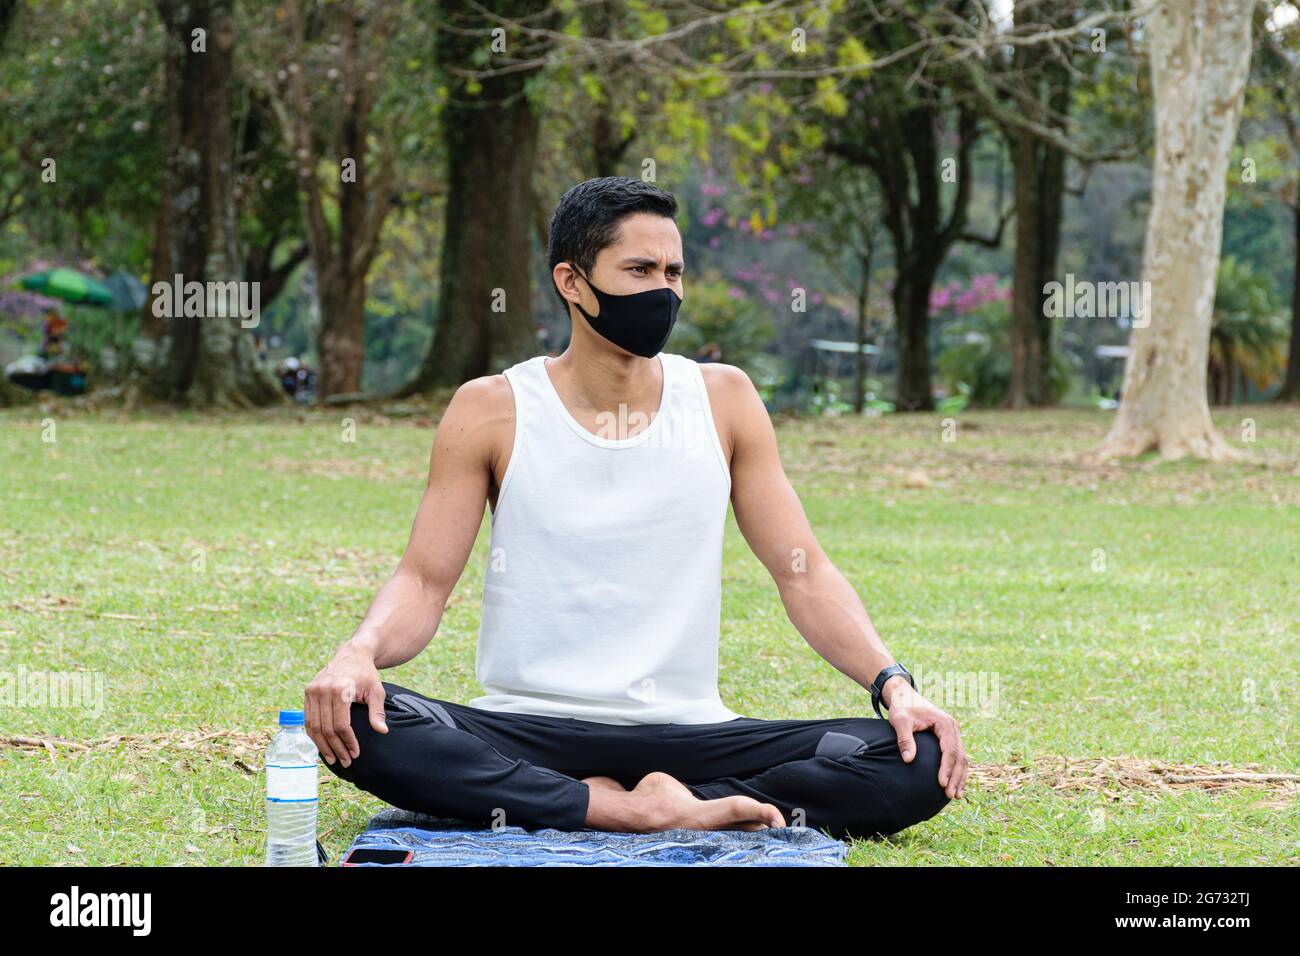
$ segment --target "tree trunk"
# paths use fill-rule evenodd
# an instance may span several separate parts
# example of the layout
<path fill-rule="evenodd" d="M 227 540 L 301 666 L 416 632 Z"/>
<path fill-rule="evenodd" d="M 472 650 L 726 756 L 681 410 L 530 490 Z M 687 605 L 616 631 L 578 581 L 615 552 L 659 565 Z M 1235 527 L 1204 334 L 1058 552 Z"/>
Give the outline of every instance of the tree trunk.
<path fill-rule="evenodd" d="M 1297 182 L 1297 190 L 1295 204 L 1292 209 L 1294 221 L 1295 239 L 1293 283 L 1293 290 L 1291 308 L 1291 329 L 1286 377 L 1279 398 L 1285 401 L 1295 401 L 1300 399 L 1300 182 Z"/>
<path fill-rule="evenodd" d="M 1007 394 L 1002 403 L 1010 409 L 1054 404 L 1050 382 L 1055 318 L 1046 307 L 1045 286 L 1055 279 L 1062 226 L 1066 155 L 1063 151 L 1023 131 L 1010 138 L 1015 194 L 1016 243 L 1013 258 L 1013 280 L 1010 333 L 1011 371 Z"/>
<path fill-rule="evenodd" d="M 893 291 L 898 357 L 898 369 L 895 406 L 898 411 L 933 411 L 932 382 L 928 347 L 929 331 L 929 301 L 937 271 L 944 254 L 934 255 L 927 246 L 914 251 L 918 261 L 899 270 Z"/>
<path fill-rule="evenodd" d="M 20 0 L 0 0 L 0 50 L 3 50 L 8 31 L 14 19 L 20 4 Z"/>
<path fill-rule="evenodd" d="M 883 203 L 883 220 L 891 242 L 897 274 L 892 292 L 898 359 L 894 407 L 899 411 L 923 411 L 934 409 L 929 349 L 929 302 L 935 278 L 953 243 L 969 238 L 965 233 L 972 186 L 972 149 L 979 134 L 978 117 L 958 96 L 917 96 L 912 89 L 916 76 L 910 65 L 904 73 L 880 72 L 849 97 L 862 105 L 830 129 L 825 150 L 853 165 L 870 168 Z M 870 39 L 875 51 L 898 51 L 912 41 L 911 24 L 872 15 L 853 5 L 849 28 Z M 952 156 L 948 141 L 939 146 L 946 117 L 956 115 L 956 156 Z M 946 220 L 941 206 L 950 182 L 955 183 Z"/>
<path fill-rule="evenodd" d="M 857 311 L 856 348 L 854 372 L 854 412 L 859 415 L 863 413 L 865 405 L 866 356 L 864 352 L 867 337 L 868 311 L 872 265 L 872 254 L 868 252 L 860 257 L 860 279 L 857 300 Z"/>
<path fill-rule="evenodd" d="M 389 205 L 388 185 L 381 175 L 378 187 L 384 194 L 368 196 L 376 184 L 368 166 L 368 121 L 374 98 L 359 71 L 363 70 L 361 49 L 363 25 L 356 14 L 349 14 L 345 56 L 351 93 L 341 130 L 342 157 L 355 161 L 355 177 L 341 183 L 339 205 L 340 227 L 336 246 L 326 261 L 319 261 L 321 322 L 316 343 L 321 365 L 317 391 L 321 398 L 361 392 L 364 366 L 365 307 L 367 276 L 377 247 L 363 247 L 370 202 Z"/>
<path fill-rule="evenodd" d="M 1008 131 L 1014 181 L 1016 226 L 1010 332 L 1011 375 L 1003 405 L 1012 408 L 1052 404 L 1051 377 L 1054 317 L 1046 311 L 1044 286 L 1055 278 L 1063 216 L 1066 158 L 1064 151 L 1026 129 Z M 1025 104 L 1033 111 L 1032 120 L 1062 132 L 1070 104 L 1071 76 L 1067 65 L 1056 58 L 1069 56 L 1069 45 L 1049 52 L 1029 46 L 1019 47 L 1013 57 L 1013 68 L 1023 78 Z M 1074 12 L 1069 5 L 1054 0 L 1041 4 L 1032 15 L 1060 28 L 1067 26 Z"/>
<path fill-rule="evenodd" d="M 175 273 L 173 260 L 174 242 L 172 231 L 174 192 L 172 179 L 168 169 L 164 167 L 161 182 L 159 207 L 155 220 L 155 230 L 151 251 L 150 290 L 158 282 L 171 282 Z M 165 48 L 164 61 L 165 134 L 168 145 L 180 142 L 179 87 L 180 54 L 176 43 L 168 43 Z M 144 337 L 156 346 L 166 333 L 166 320 L 155 315 L 151 300 L 148 296 L 141 309 L 141 330 Z"/>
<path fill-rule="evenodd" d="M 317 337 L 317 346 L 320 362 L 318 393 L 322 398 L 344 394 L 354 394 L 361 391 L 364 360 L 364 346 L 366 279 L 364 274 L 335 272 L 322 284 L 319 296 L 321 319 Z"/>
<path fill-rule="evenodd" d="M 1156 146 L 1152 198 L 1144 251 L 1143 278 L 1151 284 L 1144 325 L 1132 331 L 1121 404 L 1112 428 L 1096 454 L 1103 458 L 1134 456 L 1155 448 L 1167 460 L 1191 455 L 1214 460 L 1241 456 L 1213 428 L 1208 411 L 1206 377 L 1216 280 L 1220 256 L 1227 166 L 1242 107 L 1251 52 L 1253 0 L 1199 0 L 1158 5 L 1150 20 L 1151 60 L 1156 116 Z"/>
<path fill-rule="evenodd" d="M 132 387 L 141 386 L 163 398 L 168 394 L 161 375 L 167 361 L 168 327 L 167 318 L 155 315 L 152 295 L 147 295 L 141 309 L 140 333 L 133 344 L 128 370 L 128 381 Z M 147 285 L 151 291 L 158 282 L 172 283 L 176 270 L 174 263 L 175 241 L 173 230 L 174 185 L 169 161 L 162 170 L 159 207 L 155 219 L 155 226 L 151 249 L 151 266 Z M 164 51 L 164 79 L 165 141 L 173 151 L 180 141 L 179 92 L 180 51 L 177 43 L 168 42 Z"/>
<path fill-rule="evenodd" d="M 1002 404 L 1009 408 L 1023 408 L 1039 402 L 1040 347 L 1039 318 L 1043 304 L 1042 296 L 1044 267 L 1040 232 L 1042 221 L 1040 202 L 1040 142 L 1027 132 L 1022 131 L 1011 137 L 1010 148 L 1012 162 L 1015 209 L 1015 239 L 1010 326 L 1011 369 L 1008 390 Z"/>
<path fill-rule="evenodd" d="M 375 5 L 366 14 L 348 4 L 334 7 L 342 36 L 340 62 L 344 93 L 341 111 L 323 118 L 313 111 L 305 69 L 291 72 L 284 95 L 274 90 L 269 100 L 295 159 L 303 207 L 308 247 L 315 275 L 320 321 L 315 340 L 320 361 L 317 395 L 322 399 L 361 392 L 365 349 L 365 305 L 368 274 L 380 245 L 383 227 L 392 208 L 397 144 L 390 142 L 377 143 L 377 160 L 372 163 L 370 127 L 377 92 L 372 78 L 383 62 L 385 40 L 399 26 L 396 9 Z M 322 141 L 339 150 L 328 157 L 339 182 L 337 228 L 326 214 L 326 195 L 319 179 Z M 285 0 L 282 7 L 289 29 L 293 61 L 302 62 L 308 57 L 305 22 L 297 0 Z"/>
<path fill-rule="evenodd" d="M 167 256 L 184 283 L 229 282 L 240 279 L 236 218 L 232 187 L 233 163 L 232 89 L 235 30 L 230 0 L 158 0 L 158 8 L 178 60 L 173 108 L 175 121 L 167 168 L 170 190 L 163 192 L 167 205 Z M 168 318 L 155 374 L 155 390 L 170 400 L 188 404 L 238 407 L 282 401 L 283 395 L 271 376 L 258 364 L 251 339 L 237 317 L 219 315 L 185 316 L 181 303 L 173 302 L 175 314 Z M 194 50 L 195 30 L 202 30 L 206 49 Z"/>
<path fill-rule="evenodd" d="M 448 187 L 437 321 L 430 347 L 415 381 L 402 391 L 405 395 L 456 385 L 533 354 L 538 347 L 531 309 L 530 239 L 533 226 L 531 180 L 538 145 L 539 119 L 523 90 L 530 72 L 518 71 L 485 78 L 479 95 L 467 94 L 463 81 L 455 78 L 444 114 L 448 160 Z M 438 60 L 443 63 L 469 63 L 482 41 L 477 35 L 462 36 L 445 29 L 438 34 Z M 494 11 L 504 17 L 533 17 L 546 8 L 544 0 L 516 0 L 495 4 Z M 447 20 L 470 29 L 483 25 L 470 3 L 448 4 Z"/>
<path fill-rule="evenodd" d="M 1045 307 L 1045 286 L 1055 279 L 1058 266 L 1064 203 L 1066 154 L 1053 146 L 1044 144 L 1043 182 L 1040 192 L 1040 237 L 1038 299 L 1035 315 L 1038 327 L 1037 367 L 1035 376 L 1031 376 L 1031 401 L 1038 405 L 1053 405 L 1056 401 L 1052 383 L 1052 368 L 1055 345 L 1054 338 L 1055 319 Z"/>

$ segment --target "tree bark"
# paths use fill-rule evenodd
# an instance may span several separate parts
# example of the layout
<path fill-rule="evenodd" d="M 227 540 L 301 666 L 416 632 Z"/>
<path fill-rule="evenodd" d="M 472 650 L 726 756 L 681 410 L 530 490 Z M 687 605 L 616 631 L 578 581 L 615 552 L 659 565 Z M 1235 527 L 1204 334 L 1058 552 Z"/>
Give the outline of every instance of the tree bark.
<path fill-rule="evenodd" d="M 1064 217 L 1064 202 L 1066 182 L 1067 153 L 1051 144 L 1043 143 L 1039 212 L 1039 278 L 1037 286 L 1039 297 L 1034 316 L 1038 322 L 1037 377 L 1031 379 L 1031 400 L 1039 405 L 1053 405 L 1057 401 L 1052 386 L 1052 368 L 1055 345 L 1054 338 L 1055 322 L 1045 307 L 1045 285 L 1056 278 Z"/>
<path fill-rule="evenodd" d="M 929 332 L 929 300 L 942 255 L 919 248 L 913 249 L 907 265 L 899 269 L 892 294 L 897 340 L 898 364 L 895 407 L 900 411 L 933 410 L 932 379 L 928 346 Z"/>
<path fill-rule="evenodd" d="M 1055 278 L 1063 218 L 1066 160 L 1065 151 L 1027 129 L 1004 126 L 1013 168 L 1016 225 L 1010 331 L 1011 373 L 1004 406 L 1012 408 L 1052 404 L 1051 377 L 1054 317 L 1046 311 L 1044 286 Z M 1029 46 L 1018 47 L 1012 59 L 1012 74 L 1022 86 L 1021 107 L 1033 113 L 1028 118 L 1042 126 L 1063 132 L 1070 101 L 1071 81 L 1070 70 L 1055 57 L 1069 57 L 1068 43 L 1057 49 L 1046 50 Z M 1056 0 L 1042 4 L 1030 15 L 1056 27 L 1068 26 L 1072 13 L 1069 6 Z"/>
<path fill-rule="evenodd" d="M 173 177 L 168 163 L 162 170 L 159 207 L 155 220 L 155 228 L 151 250 L 150 290 L 159 282 L 171 283 L 176 272 L 174 264 L 175 241 L 172 230 L 174 195 Z M 137 340 L 132 358 L 132 376 L 150 377 L 157 374 L 163 356 L 161 351 L 168 331 L 166 318 L 155 315 L 152 296 L 147 296 L 141 308 L 140 335 Z M 164 52 L 164 67 L 165 139 L 171 148 L 180 141 L 180 98 L 179 93 L 180 49 L 177 43 L 168 42 Z M 156 380 L 153 389 L 160 390 Z M 170 27 L 165 16 L 164 23 Z"/>
<path fill-rule="evenodd" d="M 437 320 L 431 344 L 416 379 L 401 392 L 411 394 L 459 384 L 534 353 L 538 344 L 531 310 L 530 237 L 533 226 L 532 176 L 538 143 L 539 119 L 523 90 L 530 72 L 518 71 L 486 77 L 477 96 L 467 92 L 464 81 L 453 75 L 450 98 L 444 110 L 448 160 L 448 189 Z M 464 64 L 482 41 L 476 36 L 461 36 L 445 29 L 438 34 L 438 62 Z M 546 9 L 545 0 L 512 0 L 494 5 L 494 12 L 505 17 L 532 17 Z M 483 21 L 470 2 L 447 3 L 445 17 L 463 28 L 482 27 Z"/>
<path fill-rule="evenodd" d="M 396 12 L 380 5 L 369 19 L 350 5 L 339 6 L 345 98 L 334 132 L 322 138 L 336 144 L 341 154 L 330 159 L 339 171 L 338 227 L 336 236 L 325 213 L 325 195 L 318 177 L 321 158 L 305 69 L 290 69 L 286 90 L 268 89 L 269 101 L 296 160 L 309 250 L 317 281 L 320 321 L 316 341 L 320 364 L 317 392 L 320 399 L 361 392 L 364 366 L 365 306 L 368 273 L 379 248 L 383 226 L 392 207 L 392 189 L 395 176 L 395 143 L 380 143 L 377 162 L 370 162 L 369 128 L 376 97 L 373 75 L 381 66 L 384 38 L 401 25 L 395 23 Z M 285 0 L 284 9 L 290 33 L 291 63 L 300 65 L 306 61 L 305 23 L 297 0 Z M 343 163 L 350 164 L 345 177 Z"/>
<path fill-rule="evenodd" d="M 1134 456 L 1155 448 L 1166 460 L 1192 456 L 1214 460 L 1241 457 L 1212 426 L 1207 403 L 1207 364 L 1217 272 L 1220 259 L 1227 165 L 1241 112 L 1251 52 L 1253 0 L 1167 0 L 1155 9 L 1150 19 L 1151 63 L 1156 115 L 1156 148 L 1151 206 L 1144 250 L 1143 275 L 1151 290 L 1144 326 L 1133 329 L 1120 406 L 1112 428 L 1096 453 L 1101 458 Z"/>
<path fill-rule="evenodd" d="M 166 256 L 184 282 L 227 282 L 240 280 L 235 207 L 232 188 L 233 164 L 232 85 L 235 32 L 231 0 L 158 0 L 158 8 L 177 59 L 173 125 L 167 172 L 171 190 L 163 192 L 167 203 Z M 238 407 L 275 402 L 284 398 L 273 378 L 258 364 L 251 338 L 233 316 L 186 317 L 178 307 L 168 320 L 154 373 L 154 389 L 165 398 L 184 404 Z M 205 50 L 193 49 L 195 30 L 203 31 Z"/>
<path fill-rule="evenodd" d="M 1013 256 L 1012 292 L 1009 339 L 1011 363 L 1008 391 L 1002 403 L 1009 408 L 1023 408 L 1039 402 L 1041 394 L 1039 376 L 1041 365 L 1039 350 L 1041 346 L 1038 314 L 1043 308 L 1042 290 L 1045 268 L 1041 238 L 1042 213 L 1040 205 L 1040 143 L 1027 132 L 1021 131 L 1009 137 L 1015 207 L 1015 248 Z"/>
<path fill-rule="evenodd" d="M 854 412 L 859 415 L 863 413 L 865 405 L 866 357 L 863 350 L 866 343 L 868 322 L 868 313 L 872 264 L 872 254 L 869 250 L 860 256 L 859 263 L 860 272 L 857 305 L 856 348 L 854 371 Z"/>
<path fill-rule="evenodd" d="M 1295 203 L 1292 208 L 1295 236 L 1293 285 L 1291 308 L 1291 329 L 1286 376 L 1279 398 L 1285 401 L 1295 401 L 1300 399 L 1300 182 L 1297 182 Z"/>
<path fill-rule="evenodd" d="M 354 272 L 335 271 L 322 281 L 319 294 L 321 320 L 317 338 L 317 347 L 320 358 L 320 374 L 318 392 L 322 399 L 336 395 L 357 393 L 361 391 L 364 362 L 365 303 L 367 283 L 365 275 Z"/>
<path fill-rule="evenodd" d="M 1023 131 L 1008 136 L 1011 148 L 1015 198 L 1016 238 L 1012 269 L 1013 277 L 1010 332 L 1011 372 L 1004 406 L 1011 409 L 1054 404 L 1051 386 L 1051 368 L 1054 343 L 1054 318 L 1046 308 L 1045 286 L 1055 278 L 1063 219 L 1066 155 L 1062 150 Z"/>

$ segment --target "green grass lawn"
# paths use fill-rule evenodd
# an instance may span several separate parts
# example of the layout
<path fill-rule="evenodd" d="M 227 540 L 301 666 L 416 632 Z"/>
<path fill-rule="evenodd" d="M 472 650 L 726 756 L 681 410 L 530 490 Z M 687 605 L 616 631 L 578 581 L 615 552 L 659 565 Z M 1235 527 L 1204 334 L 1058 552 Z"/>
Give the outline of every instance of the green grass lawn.
<path fill-rule="evenodd" d="M 1098 442 L 1110 419 L 1102 412 L 968 413 L 948 435 L 939 415 L 779 422 L 782 455 L 824 548 L 858 590 L 888 646 L 958 720 L 976 772 L 965 799 L 890 840 L 854 843 L 852 864 L 1282 864 L 1300 860 L 1297 786 L 1132 785 L 1132 766 L 1229 764 L 1237 770 L 1300 772 L 1300 465 L 1300 415 L 1294 406 L 1230 409 L 1215 421 L 1240 446 L 1243 418 L 1254 419 L 1256 463 L 1218 466 L 1145 460 L 1088 467 L 1074 457 Z M 428 417 L 389 419 L 374 412 L 267 412 L 227 417 L 85 411 L 64 405 L 0 412 L 0 668 L 11 690 L 29 673 L 85 672 L 101 691 L 94 706 L 52 706 L 18 696 L 0 705 L 0 864 L 260 864 L 263 851 L 263 750 L 280 707 L 301 707 L 303 687 L 357 623 L 400 555 L 423 484 L 434 425 Z M 725 550 L 721 694 L 731 709 L 761 718 L 872 715 L 869 695 L 820 659 L 787 621 L 774 586 L 730 521 Z M 384 678 L 459 702 L 478 694 L 474 657 L 487 536 L 487 523 L 431 647 Z M 320 835 L 333 861 L 381 803 L 322 770 Z M 13 741 L 19 735 L 67 741 L 42 749 Z M 355 441 L 344 441 L 343 417 L 356 418 Z"/>

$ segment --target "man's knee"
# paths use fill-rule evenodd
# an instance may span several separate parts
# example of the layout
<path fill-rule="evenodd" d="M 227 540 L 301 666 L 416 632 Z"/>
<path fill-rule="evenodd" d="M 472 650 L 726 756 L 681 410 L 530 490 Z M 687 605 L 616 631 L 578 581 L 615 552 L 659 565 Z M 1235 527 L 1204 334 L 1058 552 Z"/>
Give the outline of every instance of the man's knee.
<path fill-rule="evenodd" d="M 916 752 L 910 762 L 904 762 L 894 734 L 885 751 L 862 749 L 848 756 L 870 782 L 869 794 L 871 800 L 859 808 L 843 829 L 852 836 L 873 837 L 894 834 L 934 816 L 950 802 L 938 779 L 942 753 L 937 736 L 930 729 L 914 733 Z"/>
<path fill-rule="evenodd" d="M 370 757 L 367 763 L 372 763 L 377 750 L 383 746 L 384 735 L 375 731 L 370 723 L 368 708 L 363 703 L 353 702 L 350 707 L 350 726 L 360 752 L 355 758 L 348 754 L 349 766 L 344 766 L 342 760 L 336 758 L 333 762 L 322 761 L 336 776 L 353 783 L 357 782 L 356 775 L 363 758 Z M 346 742 L 340 737 L 342 744 L 346 747 Z"/>
<path fill-rule="evenodd" d="M 371 790 L 388 778 L 401 773 L 417 752 L 421 760 L 455 757 L 466 744 L 447 708 L 440 703 L 393 685 L 384 685 L 389 692 L 385 698 L 383 720 L 386 731 L 379 731 L 373 727 L 368 706 L 360 702 L 352 702 L 350 709 L 350 724 L 360 752 L 345 769 L 336 761 L 330 768 L 339 776 L 365 789 Z"/>
<path fill-rule="evenodd" d="M 939 771 L 942 760 L 942 749 L 937 735 L 929 729 L 914 733 L 916 752 L 911 762 L 903 762 L 899 753 L 899 769 L 893 777 L 890 798 L 898 824 L 899 831 L 937 815 L 950 801 L 943 786 L 939 782 Z"/>

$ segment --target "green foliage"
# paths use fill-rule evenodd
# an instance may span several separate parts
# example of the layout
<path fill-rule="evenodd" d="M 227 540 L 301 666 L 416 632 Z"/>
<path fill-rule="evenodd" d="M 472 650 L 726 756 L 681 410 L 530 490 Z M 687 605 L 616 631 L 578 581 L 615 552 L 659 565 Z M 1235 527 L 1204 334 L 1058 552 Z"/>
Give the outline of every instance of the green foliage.
<path fill-rule="evenodd" d="M 1210 349 L 1210 364 L 1222 366 L 1235 365 L 1258 389 L 1270 388 L 1284 374 L 1289 327 L 1269 276 L 1229 254 L 1221 260 L 1217 281 Z"/>
<path fill-rule="evenodd" d="M 69 321 L 65 344 L 67 354 L 86 363 L 90 378 L 97 387 L 115 380 L 129 365 L 139 330 L 140 318 L 138 313 L 124 313 L 106 309 L 66 306 Z"/>
<path fill-rule="evenodd" d="M 963 381 L 958 381 L 956 394 L 950 395 L 936 403 L 936 411 L 941 414 L 955 414 L 967 408 L 970 403 L 972 391 L 969 385 Z"/>
<path fill-rule="evenodd" d="M 816 416 L 833 416 L 848 415 L 854 413 L 852 383 L 847 383 L 835 378 L 825 378 L 817 382 L 810 392 L 803 409 L 805 413 Z M 869 378 L 864 383 L 864 411 L 870 414 L 883 414 L 895 411 L 894 403 L 877 398 L 884 385 L 878 380 Z"/>
<path fill-rule="evenodd" d="M 939 375 L 955 393 L 965 396 L 970 405 L 989 407 L 998 406 L 1006 396 L 1011 377 L 1010 314 L 1007 303 L 998 301 L 985 304 L 945 326 L 943 333 L 945 346 L 938 359 Z M 1068 391 L 1072 369 L 1072 358 L 1058 350 L 1052 357 L 1049 378 L 1051 393 L 1055 401 L 1060 401 Z"/>
<path fill-rule="evenodd" d="M 704 279 L 690 282 L 674 333 L 674 345 L 682 354 L 693 355 L 700 347 L 714 342 L 720 346 L 724 363 L 747 367 L 771 340 L 774 330 L 770 321 L 751 298 L 737 299 L 729 293 L 730 286 L 725 281 Z"/>
<path fill-rule="evenodd" d="M 21 191 L 28 227 L 36 238 L 57 247 L 77 236 L 88 247 L 105 251 L 114 264 L 140 269 L 148 254 L 148 232 L 154 217 L 164 161 L 164 104 L 162 74 L 162 33 L 153 5 L 143 0 L 53 0 L 18 11 L 0 63 L 0 188 Z M 43 180 L 42 172 L 53 169 L 54 182 Z"/>
<path fill-rule="evenodd" d="M 853 409 L 852 404 L 843 397 L 843 388 L 838 380 L 832 378 L 820 382 L 813 392 L 809 405 L 809 409 L 813 415 L 833 416 L 850 413 Z"/>

